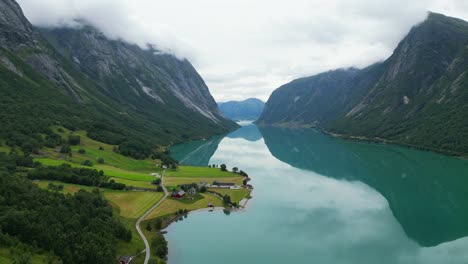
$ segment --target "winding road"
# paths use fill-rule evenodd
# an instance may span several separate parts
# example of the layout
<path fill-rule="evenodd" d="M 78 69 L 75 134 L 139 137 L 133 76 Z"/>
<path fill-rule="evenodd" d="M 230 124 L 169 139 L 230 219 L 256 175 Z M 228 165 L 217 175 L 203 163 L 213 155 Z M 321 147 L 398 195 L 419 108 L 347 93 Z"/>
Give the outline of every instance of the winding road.
<path fill-rule="evenodd" d="M 145 257 L 144 264 L 147 264 L 150 258 L 150 247 L 148 242 L 142 231 L 141 232 L 140 224 L 146 217 L 148 215 L 157 207 L 163 202 L 168 195 L 168 192 L 166 188 L 163 183 L 164 177 L 164 172 L 161 178 L 161 182 L 160 185 L 162 186 L 164 193 L 164 197 L 160 200 L 147 211 L 137 220 L 136 225 L 136 229 L 140 236 L 144 242 L 145 246 L 145 251 L 146 255 Z"/>

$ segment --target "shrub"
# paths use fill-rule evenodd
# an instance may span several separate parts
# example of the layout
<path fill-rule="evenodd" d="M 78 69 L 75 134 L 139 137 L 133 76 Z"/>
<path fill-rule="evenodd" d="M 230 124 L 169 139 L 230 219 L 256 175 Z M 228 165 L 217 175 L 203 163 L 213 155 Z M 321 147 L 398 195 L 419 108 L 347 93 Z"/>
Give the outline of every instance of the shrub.
<path fill-rule="evenodd" d="M 160 185 L 161 181 L 162 180 L 158 178 L 158 179 L 152 181 L 152 184 L 155 185 Z"/>
<path fill-rule="evenodd" d="M 221 164 L 220 167 L 221 171 L 227 171 L 227 168 L 225 164 Z"/>
<path fill-rule="evenodd" d="M 162 226 L 162 222 L 161 218 L 157 218 L 155 222 L 155 226 L 154 224 L 156 230 L 161 230 Z"/>
<path fill-rule="evenodd" d="M 99 164 L 103 164 L 105 162 L 103 158 L 98 158 L 97 161 Z"/>
<path fill-rule="evenodd" d="M 61 150 L 60 148 L 60 153 L 64 154 L 68 154 L 71 153 L 71 149 L 69 145 L 62 145 Z"/>
<path fill-rule="evenodd" d="M 82 162 L 82 165 L 91 167 L 92 165 L 93 167 L 93 163 L 89 160 L 86 160 Z"/>
<path fill-rule="evenodd" d="M 71 145 L 79 145 L 81 143 L 81 139 L 80 136 L 76 135 L 70 135 L 68 138 L 68 143 Z"/>
<path fill-rule="evenodd" d="M 86 152 L 84 148 L 83 150 L 82 148 L 78 150 L 78 153 L 83 154 L 87 153 Z"/>

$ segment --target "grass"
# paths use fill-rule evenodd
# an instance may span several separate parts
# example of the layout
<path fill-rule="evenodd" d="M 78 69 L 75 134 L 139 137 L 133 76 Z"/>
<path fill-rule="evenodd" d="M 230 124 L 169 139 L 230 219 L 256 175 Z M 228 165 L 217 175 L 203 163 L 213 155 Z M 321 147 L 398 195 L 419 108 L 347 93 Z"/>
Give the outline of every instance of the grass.
<path fill-rule="evenodd" d="M 159 201 L 163 196 L 162 192 L 127 191 L 118 191 L 106 189 L 101 189 L 101 191 L 104 196 L 110 203 L 114 207 L 116 212 L 121 216 L 126 218 L 135 219 L 142 215 L 145 212 L 153 205 Z M 62 193 L 69 194 L 73 194 L 82 189 L 89 191 L 91 191 L 96 188 L 94 187 L 52 181 L 42 180 L 34 182 L 42 189 L 48 189 L 48 184 L 51 183 L 64 186 Z"/>
<path fill-rule="evenodd" d="M 213 178 L 195 177 L 165 177 L 164 180 L 164 184 L 167 186 L 178 186 L 178 185 L 194 183 L 206 182 L 210 184 L 215 180 L 219 181 L 228 182 L 233 182 L 237 184 L 235 185 L 242 185 L 243 177 L 237 176 L 238 177 L 233 177 L 233 175 L 229 175 L 232 177 Z"/>
<path fill-rule="evenodd" d="M 147 173 L 153 172 L 156 170 L 155 161 L 149 160 L 138 160 L 126 157 L 114 152 L 113 150 L 116 146 L 96 141 L 88 137 L 86 131 L 80 131 L 72 132 L 64 128 L 62 128 L 64 132 L 58 132 L 59 127 L 54 127 L 52 128 L 57 134 L 61 135 L 64 140 L 67 140 L 69 135 L 76 135 L 80 136 L 81 141 L 80 145 L 71 147 L 73 155 L 71 159 L 72 162 L 79 164 L 85 160 L 89 160 L 95 163 L 98 158 L 103 158 L 106 164 L 126 170 Z M 57 157 L 57 152 L 50 149 L 46 152 L 49 156 L 53 156 Z M 85 149 L 85 154 L 79 154 L 78 149 Z M 98 148 L 104 149 L 102 151 Z"/>
<path fill-rule="evenodd" d="M 11 152 L 11 148 L 10 147 L 3 144 L 3 142 L 0 142 L 0 152 L 9 153 Z"/>
<path fill-rule="evenodd" d="M 215 178 L 234 177 L 238 175 L 231 172 L 223 171 L 222 171 L 218 168 L 201 167 L 187 166 L 180 166 L 177 170 L 173 170 L 169 169 L 166 173 L 167 178 L 168 177 L 179 177 L 202 178 Z"/>
<path fill-rule="evenodd" d="M 202 193 L 204 194 L 200 194 L 203 198 L 191 204 L 187 204 L 173 199 L 167 199 L 163 201 L 161 205 L 151 212 L 145 219 L 148 220 L 156 218 L 162 216 L 171 214 L 181 209 L 186 209 L 190 211 L 203 208 L 207 208 L 207 205 L 210 203 L 216 206 L 223 206 L 222 202 L 219 198 L 212 194 L 206 193 Z"/>
<path fill-rule="evenodd" d="M 93 166 L 98 170 L 103 170 L 105 175 L 129 180 L 140 181 L 147 181 L 151 182 L 151 181 L 156 179 L 155 177 L 148 174 L 145 174 L 126 170 L 114 167 L 107 165 L 103 165 L 99 164 L 101 165 L 97 165 Z"/>
<path fill-rule="evenodd" d="M 151 184 L 151 182 L 145 181 L 136 181 L 119 178 L 115 178 L 113 177 L 108 180 L 113 180 L 116 182 L 125 184 L 128 188 L 130 186 L 138 188 L 156 189 L 158 187 L 155 185 Z"/>
<path fill-rule="evenodd" d="M 105 175 L 108 176 L 125 179 L 137 181 L 147 181 L 149 182 L 155 179 L 155 177 L 148 174 L 139 173 L 126 170 L 106 165 L 101 164 L 92 166 L 93 167 L 84 166 L 79 164 L 64 160 L 60 160 L 48 158 L 35 158 L 35 160 L 47 166 L 58 166 L 64 163 L 68 164 L 74 167 L 88 168 L 93 169 L 99 170 L 103 170 Z"/>
<path fill-rule="evenodd" d="M 163 193 L 156 192 L 122 191 L 104 191 L 104 196 L 116 209 L 118 208 L 119 215 L 126 218 L 135 219 L 139 217 L 156 203 L 163 197 Z"/>
<path fill-rule="evenodd" d="M 249 191 L 246 189 L 236 189 L 216 188 L 209 188 L 209 190 L 217 193 L 223 196 L 227 194 L 228 195 L 231 197 L 231 201 L 237 203 L 238 203 L 243 199 L 249 196 Z"/>

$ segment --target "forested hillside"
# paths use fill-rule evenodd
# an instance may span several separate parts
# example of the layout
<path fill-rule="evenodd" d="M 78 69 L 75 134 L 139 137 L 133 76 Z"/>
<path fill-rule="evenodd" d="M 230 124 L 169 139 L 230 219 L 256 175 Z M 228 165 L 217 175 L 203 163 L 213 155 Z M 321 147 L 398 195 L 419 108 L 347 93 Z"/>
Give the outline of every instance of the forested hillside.
<path fill-rule="evenodd" d="M 235 123 L 224 119 L 203 80 L 187 60 L 181 60 L 172 55 L 162 54 L 150 46 L 146 49 L 121 41 L 108 39 L 97 29 L 83 22 L 83 27 L 74 28 L 35 29 L 24 16 L 18 4 L 12 0 L 5 0 L 0 2 L 0 105 L 2 109 L 0 113 L 0 122 L 2 126 L 0 133 L 0 145 L 16 146 L 31 151 L 38 151 L 41 147 L 61 144 L 53 139 L 58 137 L 48 128 L 53 125 L 60 125 L 73 130 L 80 129 L 88 131 L 90 137 L 101 141 L 135 149 L 136 157 L 144 157 L 158 146 L 163 146 L 193 138 L 202 138 L 226 132 L 236 127 Z"/>
<path fill-rule="evenodd" d="M 345 69 L 333 71 L 306 78 L 296 80 L 279 88 L 271 95 L 259 120 L 259 124 L 273 124 L 317 126 L 334 133 L 346 136 L 388 141 L 454 154 L 468 154 L 468 148 L 468 57 L 468 23 L 462 20 L 431 13 L 424 22 L 415 26 L 396 48 L 392 56 L 385 61 L 360 70 L 356 69 Z"/>

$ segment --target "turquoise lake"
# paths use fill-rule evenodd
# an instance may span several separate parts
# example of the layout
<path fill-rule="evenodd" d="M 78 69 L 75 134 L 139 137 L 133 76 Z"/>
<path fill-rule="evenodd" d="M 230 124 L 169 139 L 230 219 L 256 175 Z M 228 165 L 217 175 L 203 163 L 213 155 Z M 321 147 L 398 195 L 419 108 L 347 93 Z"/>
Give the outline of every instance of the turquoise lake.
<path fill-rule="evenodd" d="M 227 164 L 229 168 L 236 166 L 248 173 L 255 188 L 246 209 L 226 215 L 223 211 L 192 213 L 185 219 L 171 225 L 166 236 L 169 243 L 169 264 L 289 264 L 328 264 L 347 263 L 372 264 L 381 263 L 435 264 L 468 263 L 468 161 L 452 157 L 390 145 L 364 143 L 334 138 L 312 129 L 292 129 L 273 127 L 258 127 L 253 124 L 244 124 L 241 128 L 224 137 L 216 137 L 208 140 L 189 142 L 171 148 L 171 154 L 183 164 L 205 166 L 209 164 Z"/>

